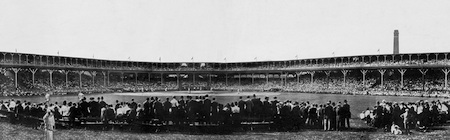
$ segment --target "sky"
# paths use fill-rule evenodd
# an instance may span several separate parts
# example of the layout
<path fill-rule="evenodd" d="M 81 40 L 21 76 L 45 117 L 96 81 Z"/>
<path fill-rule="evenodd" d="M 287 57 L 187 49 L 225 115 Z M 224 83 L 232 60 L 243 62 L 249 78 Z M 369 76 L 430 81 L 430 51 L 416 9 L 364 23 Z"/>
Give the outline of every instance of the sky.
<path fill-rule="evenodd" d="M 234 62 L 280 60 L 311 58 L 379 54 L 391 54 L 393 50 L 393 31 L 399 29 L 400 53 L 450 52 L 450 1 L 446 0 L 425 1 L 421 0 L 379 0 L 375 1 L 361 0 L 205 0 L 48 0 L 44 1 L 30 0 L 1 0 L 0 5 L 0 51 L 45 54 L 67 56 L 117 60 L 124 60 L 158 62 L 160 57 L 162 62 Z"/>

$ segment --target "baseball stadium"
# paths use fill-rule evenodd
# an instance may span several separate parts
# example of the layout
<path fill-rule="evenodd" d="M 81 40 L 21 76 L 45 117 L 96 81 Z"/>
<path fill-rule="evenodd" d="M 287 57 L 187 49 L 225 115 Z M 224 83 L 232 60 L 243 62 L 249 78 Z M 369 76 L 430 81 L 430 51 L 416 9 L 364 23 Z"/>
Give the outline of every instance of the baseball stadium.
<path fill-rule="evenodd" d="M 390 0 L 369 1 L 351 0 L 338 1 L 326 0 L 315 1 L 295 0 L 274 1 L 270 0 L 141 0 L 126 1 L 120 0 L 51 0 L 45 1 L 27 0 L 13 1 L 0 1 L 0 140 L 117 140 L 173 140 L 217 140 L 292 140 L 341 139 L 345 140 L 410 139 L 450 139 L 450 84 L 448 79 L 450 71 L 450 7 L 450 1 Z"/>
<path fill-rule="evenodd" d="M 399 54 L 398 31 L 395 29 L 393 54 L 366 55 L 287 60 L 283 61 L 223 62 L 179 62 L 175 63 L 153 62 L 119 61 L 11 52 L 0 52 L 1 82 L 1 116 L 3 121 L 15 127 L 24 127 L 38 132 L 45 129 L 45 123 L 50 113 L 55 122 L 54 128 L 60 131 L 59 139 L 67 131 L 98 131 L 126 133 L 137 132 L 145 138 L 148 134 L 164 134 L 171 133 L 192 134 L 210 134 L 214 138 L 215 134 L 227 134 L 263 132 L 264 134 L 278 132 L 296 133 L 307 130 L 314 131 L 360 132 L 371 133 L 390 130 L 394 125 L 407 133 L 433 133 L 439 126 L 446 126 L 448 116 L 448 74 L 450 70 L 449 52 Z M 343 138 L 362 138 L 357 135 Z"/>

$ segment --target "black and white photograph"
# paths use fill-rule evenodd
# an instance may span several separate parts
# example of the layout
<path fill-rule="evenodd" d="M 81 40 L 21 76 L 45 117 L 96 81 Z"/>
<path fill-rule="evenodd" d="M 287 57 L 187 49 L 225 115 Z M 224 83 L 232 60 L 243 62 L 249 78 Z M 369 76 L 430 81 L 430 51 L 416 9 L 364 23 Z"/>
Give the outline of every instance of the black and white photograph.
<path fill-rule="evenodd" d="M 450 64 L 450 0 L 425 1 L 419 0 L 381 0 L 373 1 L 351 0 L 118 0 L 0 0 L 0 140 L 220 140 L 304 140 L 341 139 L 355 140 L 400 139 L 450 139 L 450 86 L 449 82 Z"/>

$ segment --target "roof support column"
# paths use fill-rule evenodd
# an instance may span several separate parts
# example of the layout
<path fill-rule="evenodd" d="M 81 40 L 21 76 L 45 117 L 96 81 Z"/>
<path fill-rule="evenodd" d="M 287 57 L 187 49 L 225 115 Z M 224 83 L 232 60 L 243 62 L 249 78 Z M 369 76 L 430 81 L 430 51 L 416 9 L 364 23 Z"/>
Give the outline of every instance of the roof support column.
<path fill-rule="evenodd" d="M 161 73 L 160 76 L 161 76 L 160 79 L 161 84 L 164 84 L 164 73 Z M 195 81 L 194 80 L 194 82 L 195 82 Z"/>
<path fill-rule="evenodd" d="M 228 74 L 226 72 L 225 77 L 225 81 L 226 83 L 225 84 L 227 88 L 228 86 Z"/>
<path fill-rule="evenodd" d="M 138 74 L 139 73 L 135 72 L 135 83 L 138 84 Z"/>
<path fill-rule="evenodd" d="M 209 79 L 208 80 L 207 86 L 210 87 L 211 86 L 212 76 L 211 75 L 213 74 L 209 73 L 208 76 Z"/>
<path fill-rule="evenodd" d="M 404 86 L 404 75 L 407 70 L 405 69 L 398 69 L 398 70 L 401 75 L 401 82 L 400 80 L 401 88 L 405 87 Z"/>
<path fill-rule="evenodd" d="M 84 71 L 76 71 L 76 72 L 79 76 L 79 87 L 82 88 L 82 73 L 83 75 Z"/>
<path fill-rule="evenodd" d="M 363 88 L 365 88 L 365 78 L 368 71 L 369 70 L 363 70 L 365 69 L 361 70 L 360 70 L 363 76 L 362 77 L 363 82 L 362 85 L 363 83 Z"/>
<path fill-rule="evenodd" d="M 448 83 L 448 75 L 450 71 L 450 69 L 446 68 L 447 69 L 442 69 L 443 73 L 444 71 L 445 77 L 444 79 L 445 81 L 444 89 L 447 89 Z"/>
<path fill-rule="evenodd" d="M 69 71 L 67 70 L 63 70 L 61 71 L 64 75 L 65 73 L 65 86 L 68 87 L 69 86 L 68 83 L 68 75 Z"/>
<path fill-rule="evenodd" d="M 32 83 L 34 86 L 35 82 L 35 73 L 36 73 L 38 69 L 30 69 L 32 68 L 29 69 L 32 74 Z"/>
<path fill-rule="evenodd" d="M 241 85 L 241 74 L 239 72 L 238 77 L 238 83 L 240 87 Z"/>
<path fill-rule="evenodd" d="M 419 69 L 420 73 L 421 71 L 422 77 L 422 90 L 425 90 L 425 77 L 428 70 L 429 69 Z"/>
<path fill-rule="evenodd" d="M 347 72 L 348 74 L 349 70 L 343 70 L 341 71 L 343 74 L 343 85 L 345 88 L 346 84 L 346 80 Z"/>
<path fill-rule="evenodd" d="M 284 80 L 282 76 L 283 76 L 283 75 L 282 71 L 279 75 L 280 81 L 280 85 L 283 85 L 284 81 L 283 83 Z"/>
<path fill-rule="evenodd" d="M 107 85 L 106 84 L 106 77 L 107 73 L 104 71 L 102 71 L 103 80 L 103 84 L 106 88 Z"/>
<path fill-rule="evenodd" d="M 95 76 L 97 75 L 97 71 L 94 71 L 90 72 L 90 73 L 92 77 L 92 86 L 95 87 Z"/>
<path fill-rule="evenodd" d="M 326 76 L 327 88 L 329 88 L 329 79 L 331 72 L 332 71 L 327 71 L 323 72 L 327 75 Z"/>
<path fill-rule="evenodd" d="M 110 73 L 112 72 L 108 71 L 106 73 L 107 82 L 107 86 L 111 85 L 110 84 Z"/>
<path fill-rule="evenodd" d="M 121 76 L 120 75 L 121 81 L 123 84 L 124 82 L 124 72 L 120 72 Z"/>
<path fill-rule="evenodd" d="M 15 75 L 15 80 L 14 78 L 15 83 L 15 87 L 17 91 L 18 85 L 18 72 L 23 69 L 17 68 L 11 68 L 11 71 L 12 69 Z"/>
<path fill-rule="evenodd" d="M 383 86 L 384 88 L 384 75 L 386 71 L 385 69 L 380 69 L 377 71 L 381 74 L 380 79 L 382 88 Z"/>
<path fill-rule="evenodd" d="M 180 90 L 181 88 L 180 77 L 180 73 L 177 73 L 177 89 Z"/>
<path fill-rule="evenodd" d="M 49 73 L 49 77 L 50 87 L 53 87 L 53 83 L 52 78 L 53 80 L 52 75 L 54 71 L 55 70 L 47 70 Z"/>
<path fill-rule="evenodd" d="M 315 82 L 314 81 L 314 77 L 315 71 L 310 71 L 309 73 L 311 76 L 311 83 Z"/>

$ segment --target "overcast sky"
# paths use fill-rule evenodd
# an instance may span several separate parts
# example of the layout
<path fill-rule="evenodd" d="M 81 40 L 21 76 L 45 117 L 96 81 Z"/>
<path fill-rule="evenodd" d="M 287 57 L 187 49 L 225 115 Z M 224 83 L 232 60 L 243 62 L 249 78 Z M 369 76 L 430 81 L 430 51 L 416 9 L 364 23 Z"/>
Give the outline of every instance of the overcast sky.
<path fill-rule="evenodd" d="M 374 1 L 358 0 L 214 0 L 48 0 L 44 1 L 34 0 L 1 0 L 0 5 L 0 51 L 32 53 L 56 55 L 59 50 L 60 55 L 82 57 L 123 60 L 150 61 L 158 61 L 160 56 L 163 62 L 182 61 L 190 62 L 193 56 L 195 62 L 224 62 L 225 57 L 228 62 L 237 61 L 253 61 L 256 56 L 258 61 L 294 59 L 296 55 L 301 58 L 331 57 L 334 51 L 336 56 L 378 54 L 377 50 L 380 49 L 380 53 L 392 53 L 394 29 L 398 29 L 400 34 L 400 53 L 445 52 L 450 52 L 450 0 L 425 1 L 421 0 L 378 0 Z"/>

